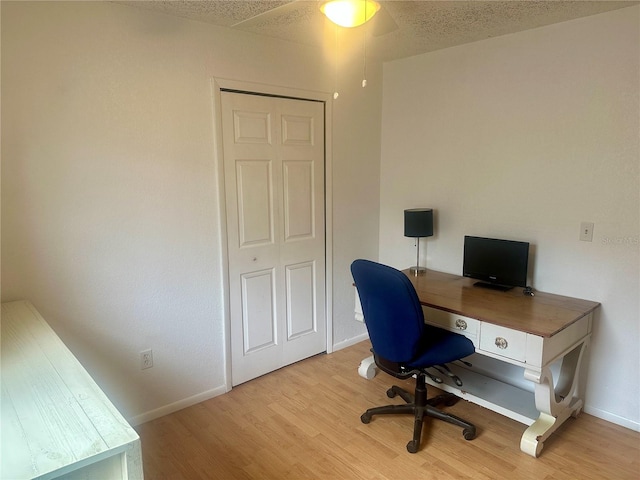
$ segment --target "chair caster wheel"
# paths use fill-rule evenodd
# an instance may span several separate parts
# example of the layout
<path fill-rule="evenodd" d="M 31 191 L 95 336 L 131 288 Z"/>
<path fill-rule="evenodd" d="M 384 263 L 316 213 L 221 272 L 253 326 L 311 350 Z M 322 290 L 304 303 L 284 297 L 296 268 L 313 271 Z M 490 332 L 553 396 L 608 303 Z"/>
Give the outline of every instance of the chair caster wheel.
<path fill-rule="evenodd" d="M 370 423 L 371 417 L 372 417 L 371 414 L 364 412 L 366 413 L 362 414 L 360 418 L 362 423 L 366 424 Z"/>
<path fill-rule="evenodd" d="M 418 446 L 419 448 L 418 442 L 412 440 L 408 442 L 406 448 L 409 453 L 416 453 L 418 450 Z"/>
<path fill-rule="evenodd" d="M 448 398 L 447 399 L 444 404 L 445 404 L 446 407 L 450 407 L 456 404 L 458 400 L 458 397 L 452 395 Z"/>
<path fill-rule="evenodd" d="M 394 389 L 392 388 L 391 388 L 387 390 L 386 394 L 388 398 L 393 398 L 397 395 Z"/>
<path fill-rule="evenodd" d="M 463 431 L 463 436 L 465 439 L 466 440 L 470 440 L 474 439 L 476 435 L 476 431 L 475 427 L 473 428 L 465 428 Z"/>

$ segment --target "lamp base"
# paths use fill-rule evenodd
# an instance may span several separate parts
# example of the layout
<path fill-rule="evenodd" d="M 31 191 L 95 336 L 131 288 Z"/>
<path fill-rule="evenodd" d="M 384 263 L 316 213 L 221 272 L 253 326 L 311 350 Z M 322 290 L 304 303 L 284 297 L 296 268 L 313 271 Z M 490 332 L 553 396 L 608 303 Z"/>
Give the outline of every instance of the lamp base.
<path fill-rule="evenodd" d="M 427 270 L 425 267 L 414 266 L 410 268 L 410 273 L 415 276 L 425 275 Z"/>

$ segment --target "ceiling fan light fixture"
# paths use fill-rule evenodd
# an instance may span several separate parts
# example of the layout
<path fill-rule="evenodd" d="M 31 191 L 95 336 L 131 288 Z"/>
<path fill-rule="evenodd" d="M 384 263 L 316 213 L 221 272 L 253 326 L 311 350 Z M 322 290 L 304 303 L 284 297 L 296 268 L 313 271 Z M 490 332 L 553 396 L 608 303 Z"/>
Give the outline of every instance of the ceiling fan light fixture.
<path fill-rule="evenodd" d="M 332 0 L 322 4 L 320 8 L 323 14 L 334 23 L 343 27 L 356 27 L 363 24 L 372 18 L 380 8 L 380 4 L 373 0 Z"/>

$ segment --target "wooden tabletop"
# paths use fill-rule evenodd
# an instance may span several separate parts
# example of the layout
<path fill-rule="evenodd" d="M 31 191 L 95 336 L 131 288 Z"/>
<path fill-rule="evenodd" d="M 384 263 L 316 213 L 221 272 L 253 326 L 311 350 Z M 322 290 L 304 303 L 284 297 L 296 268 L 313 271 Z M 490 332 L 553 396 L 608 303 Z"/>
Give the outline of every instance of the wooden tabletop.
<path fill-rule="evenodd" d="M 428 270 L 425 275 L 415 276 L 408 269 L 403 271 L 411 280 L 423 305 L 540 336 L 550 337 L 567 327 L 576 321 L 594 311 L 600 304 L 596 302 L 535 291 L 535 296 L 524 295 L 522 288 L 516 287 L 505 292 L 474 286 L 475 280 L 456 275 Z"/>
<path fill-rule="evenodd" d="M 1 398 L 0 419 L 2 424 L 0 452 L 0 479 L 56 478 L 63 475 L 67 478 L 123 478 L 115 473 L 124 470 L 121 454 L 125 453 L 132 458 L 126 465 L 127 478 L 143 479 L 142 462 L 139 450 L 139 437 L 115 408 L 82 366 L 31 304 L 25 301 L 2 303 L 1 344 Z M 75 475 L 79 467 L 85 467 L 84 475 Z"/>

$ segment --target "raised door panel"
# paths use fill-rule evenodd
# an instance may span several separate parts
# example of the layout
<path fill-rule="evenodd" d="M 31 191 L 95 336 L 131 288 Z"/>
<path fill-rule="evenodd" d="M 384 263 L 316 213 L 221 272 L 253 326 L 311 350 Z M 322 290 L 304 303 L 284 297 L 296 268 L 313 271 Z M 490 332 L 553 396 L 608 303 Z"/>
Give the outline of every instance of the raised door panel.
<path fill-rule="evenodd" d="M 284 218 L 284 236 L 285 242 L 296 240 L 313 238 L 315 221 L 314 214 L 314 206 L 315 202 L 313 186 L 314 182 L 313 161 L 285 161 L 283 165 Z"/>
<path fill-rule="evenodd" d="M 309 116 L 293 115 L 285 114 L 281 116 L 282 131 L 282 144 L 286 146 L 296 145 L 301 146 L 313 146 L 315 143 L 315 129 L 314 118 Z"/>
<path fill-rule="evenodd" d="M 275 309 L 274 270 L 266 270 L 242 275 L 242 314 L 243 336 L 243 352 L 245 356 L 277 344 L 277 329 Z"/>
<path fill-rule="evenodd" d="M 303 335 L 316 332 L 317 330 L 317 322 L 315 304 L 316 303 L 314 282 L 315 274 L 315 267 L 314 262 L 307 262 L 300 264 L 287 266 L 286 270 L 287 302 L 287 340 L 291 341 Z"/>
<path fill-rule="evenodd" d="M 239 110 L 235 110 L 233 113 L 234 129 L 233 127 L 235 144 L 271 144 L 271 115 L 267 112 L 259 112 Z"/>
<path fill-rule="evenodd" d="M 238 233 L 240 248 L 273 243 L 273 187 L 271 162 L 267 160 L 238 160 L 236 164 L 236 184 L 239 229 Z"/>

